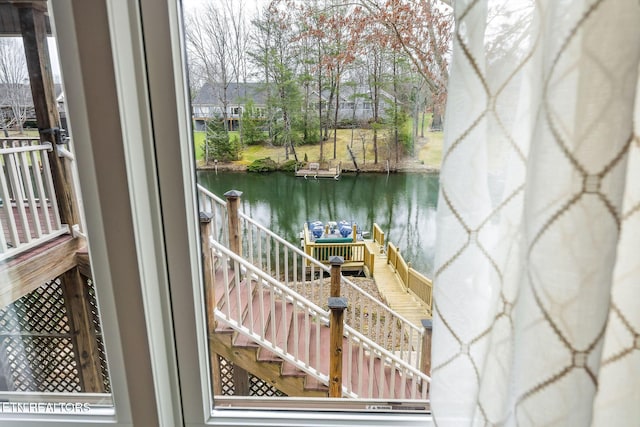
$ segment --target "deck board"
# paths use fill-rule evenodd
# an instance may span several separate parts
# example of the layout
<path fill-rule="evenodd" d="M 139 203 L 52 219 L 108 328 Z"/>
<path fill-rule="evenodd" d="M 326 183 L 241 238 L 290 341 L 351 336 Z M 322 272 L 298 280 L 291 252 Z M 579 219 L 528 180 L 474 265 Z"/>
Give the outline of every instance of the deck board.
<path fill-rule="evenodd" d="M 76 253 L 82 243 L 79 239 L 75 239 L 69 235 L 62 235 L 22 253 L 0 264 L 0 277 L 9 278 L 0 282 L 0 308 L 4 307 L 39 287 L 68 271 L 76 265 Z"/>
<path fill-rule="evenodd" d="M 8 243 L 13 243 L 12 246 L 15 246 L 15 242 L 12 242 L 12 239 L 8 225 L 8 209 L 3 205 L 0 209 L 0 219 L 5 238 Z M 53 227 L 55 227 L 55 220 L 53 211 L 50 206 L 47 210 L 39 209 L 37 210 L 41 228 L 43 233 L 46 233 L 45 228 L 45 215 L 48 216 L 49 220 Z M 19 217 L 18 209 L 15 205 L 11 207 L 12 216 L 16 219 L 16 224 L 20 241 L 20 243 L 26 243 L 27 241 L 23 222 L 17 221 Z M 27 215 L 30 234 L 30 238 L 34 239 L 38 237 L 34 219 L 30 213 L 31 211 L 29 206 L 25 206 L 25 208 Z"/>

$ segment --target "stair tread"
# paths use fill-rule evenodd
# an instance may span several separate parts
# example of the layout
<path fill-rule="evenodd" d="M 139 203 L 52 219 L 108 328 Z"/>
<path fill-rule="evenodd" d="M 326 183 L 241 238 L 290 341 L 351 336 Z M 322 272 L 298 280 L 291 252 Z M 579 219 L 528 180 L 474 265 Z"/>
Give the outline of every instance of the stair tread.
<path fill-rule="evenodd" d="M 228 278 L 230 282 L 230 316 L 235 319 L 242 318 L 242 324 L 263 335 L 267 340 L 271 340 L 298 359 L 304 360 L 308 357 L 310 366 L 326 374 L 329 370 L 329 350 L 330 330 L 328 326 L 316 327 L 313 317 L 303 312 L 294 312 L 293 304 L 285 302 L 267 289 L 252 282 L 241 281 L 236 284 L 233 272 L 229 271 Z M 403 395 L 410 398 L 411 379 L 407 379 L 403 388 L 401 375 L 387 366 L 377 357 L 372 358 L 356 345 L 350 349 L 345 338 L 343 344 L 343 373 L 345 387 L 362 397 L 377 398 L 392 398 Z M 249 337 L 237 333 L 232 341 L 234 346 L 252 348 L 260 347 L 256 353 L 257 363 L 282 363 L 280 370 L 282 377 L 305 377 L 304 390 L 327 392 L 329 387 L 314 377 L 305 373 L 292 363 L 283 360 L 272 351 L 260 346 Z M 224 271 L 219 269 L 216 273 L 215 290 L 219 308 L 227 315 L 225 294 Z M 232 332 L 231 328 L 219 321 L 215 332 Z M 267 319 L 263 324 L 260 320 L 261 307 Z M 249 300 L 252 308 L 253 320 L 249 315 Z M 374 378 L 370 393 L 369 378 Z M 297 322 L 298 340 L 294 335 Z M 271 315 L 272 302 L 276 311 Z M 239 296 L 241 302 L 239 310 L 237 302 Z M 319 345 L 315 342 L 319 332 Z M 391 379 L 395 378 L 392 391 Z M 359 365 L 361 353 L 363 364 Z"/>
<path fill-rule="evenodd" d="M 234 283 L 230 286 L 228 298 L 230 303 L 227 307 L 227 299 L 225 295 L 224 285 L 221 285 L 221 289 L 220 292 L 216 292 L 216 298 L 218 298 L 218 302 L 217 306 L 225 315 L 232 319 L 242 319 L 246 310 L 249 300 L 252 299 L 253 290 L 255 289 L 255 282 L 251 281 L 242 280 L 237 283 Z M 216 328 L 216 332 L 224 332 L 230 330 L 231 328 L 223 322 L 219 322 Z M 240 304 L 238 304 L 238 298 L 240 298 Z"/>
<path fill-rule="evenodd" d="M 270 300 L 273 304 L 274 312 L 269 314 L 265 334 L 265 338 L 273 343 L 280 348 L 287 349 L 288 345 L 288 337 L 287 333 L 289 329 L 289 325 L 293 316 L 293 308 L 291 304 L 281 299 L 271 295 Z M 282 360 L 273 352 L 262 347 L 258 353 L 258 361 L 277 361 Z M 275 327 L 275 337 L 274 334 L 274 325 Z"/>
<path fill-rule="evenodd" d="M 254 294 L 251 306 L 252 310 L 251 314 L 253 315 L 253 323 L 251 320 L 249 311 L 247 309 L 243 319 L 243 325 L 248 327 L 253 331 L 259 334 L 263 333 L 267 323 L 266 320 L 261 326 L 261 313 L 260 309 L 261 303 L 259 293 L 263 293 L 262 302 L 262 313 L 268 313 L 270 309 L 269 302 L 268 293 L 261 289 L 254 290 Z M 242 334 L 237 334 L 233 342 L 233 346 L 246 347 L 260 347 L 252 338 Z"/>

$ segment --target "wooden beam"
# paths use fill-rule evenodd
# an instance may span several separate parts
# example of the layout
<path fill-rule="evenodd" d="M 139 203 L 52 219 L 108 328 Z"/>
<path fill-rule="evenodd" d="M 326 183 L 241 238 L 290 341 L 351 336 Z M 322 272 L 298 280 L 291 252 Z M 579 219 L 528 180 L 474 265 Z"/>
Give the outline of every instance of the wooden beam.
<path fill-rule="evenodd" d="M 97 393 L 105 392 L 99 355 L 98 343 L 90 303 L 89 287 L 78 268 L 74 268 L 61 276 L 63 295 L 73 342 L 74 353 L 80 376 L 80 383 L 82 392 Z"/>
<path fill-rule="evenodd" d="M 57 148 L 66 145 L 60 133 L 60 119 L 58 111 L 48 49 L 45 19 L 45 11 L 35 7 L 30 3 L 16 5 L 19 9 L 20 22 L 33 101 L 41 141 L 50 143 Z M 74 189 L 70 162 L 68 158 L 58 156 L 58 151 L 55 149 L 48 153 L 56 196 L 62 222 L 71 226 L 80 223 L 80 216 Z"/>
<path fill-rule="evenodd" d="M 234 367 L 241 366 L 246 370 L 291 397 L 297 396 L 302 397 L 327 397 L 327 391 L 317 390 L 305 389 L 305 375 L 295 376 L 281 376 L 282 362 L 262 362 L 257 360 L 257 352 L 259 351 L 257 347 L 241 347 L 232 345 L 233 337 L 233 333 L 218 333 L 209 336 L 209 347 L 222 356 L 233 363 Z"/>
<path fill-rule="evenodd" d="M 88 251 L 86 246 L 80 248 L 76 253 L 76 262 L 79 269 L 81 275 L 87 278 L 92 279 L 92 272 L 89 255 Z"/>
<path fill-rule="evenodd" d="M 57 238 L 3 264 L 0 263 L 0 276 L 3 280 L 0 284 L 0 308 L 3 308 L 20 298 L 71 269 L 76 265 L 76 252 L 81 241 L 66 235 Z"/>

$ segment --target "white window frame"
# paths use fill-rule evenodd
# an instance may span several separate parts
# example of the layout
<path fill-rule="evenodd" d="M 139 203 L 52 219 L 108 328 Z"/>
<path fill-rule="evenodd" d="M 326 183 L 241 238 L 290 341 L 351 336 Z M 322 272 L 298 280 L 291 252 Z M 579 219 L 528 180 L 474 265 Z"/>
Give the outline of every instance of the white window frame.
<path fill-rule="evenodd" d="M 116 415 L 77 418 L 68 416 L 15 417 L 14 425 L 37 426 L 47 425 L 188 426 L 423 426 L 432 424 L 431 417 L 423 414 L 397 414 L 300 410 L 294 411 L 223 409 L 210 410 L 213 397 L 210 390 L 202 289 L 194 182 L 195 174 L 184 60 L 181 12 L 176 0 L 51 0 L 66 91 L 70 123 L 76 149 L 96 291 L 99 299 Z"/>

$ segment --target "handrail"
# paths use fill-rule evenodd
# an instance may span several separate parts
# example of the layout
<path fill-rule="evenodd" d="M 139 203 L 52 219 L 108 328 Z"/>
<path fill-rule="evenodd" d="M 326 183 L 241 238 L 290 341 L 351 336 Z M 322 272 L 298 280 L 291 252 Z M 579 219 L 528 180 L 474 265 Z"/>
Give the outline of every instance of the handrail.
<path fill-rule="evenodd" d="M 366 353 L 367 350 L 371 355 L 375 355 L 384 360 L 385 364 L 390 365 L 392 370 L 398 371 L 403 379 L 404 385 L 407 383 L 407 379 L 412 378 L 416 380 L 411 382 L 411 396 L 404 395 L 405 387 L 400 388 L 401 394 L 392 398 L 403 399 L 409 398 L 414 399 L 418 398 L 417 393 L 421 393 L 420 398 L 427 399 L 427 387 L 423 387 L 418 391 L 419 385 L 430 383 L 431 378 L 426 374 L 390 352 L 346 324 L 344 326 L 344 334 L 347 339 L 347 351 L 351 350 L 354 342 L 360 345 Z M 383 374 L 378 377 L 380 388 L 383 388 L 385 379 Z M 392 382 L 390 389 L 394 390 L 395 375 L 390 375 Z M 349 370 L 345 377 L 351 378 L 352 372 Z M 362 395 L 361 386 L 358 395 Z M 352 362 L 347 368 L 352 368 Z M 348 391 L 353 391 L 349 388 Z"/>
<path fill-rule="evenodd" d="M 49 159 L 45 152 L 53 150 L 51 144 L 40 142 L 39 138 L 23 137 L 0 138 L 0 260 L 15 256 L 37 245 L 69 232 L 67 225 L 62 225 L 58 209 Z"/>
<path fill-rule="evenodd" d="M 384 244 L 385 234 L 382 230 L 378 224 L 374 224 L 373 229 L 373 241 L 377 243 L 380 247 L 384 247 Z"/>
<path fill-rule="evenodd" d="M 323 277 L 329 274 L 329 268 L 300 249 L 240 211 L 239 215 L 243 228 L 242 236 L 243 242 L 243 257 L 262 270 L 271 274 L 298 293 L 302 293 L 317 305 L 324 306 L 329 295 L 328 284 L 324 283 Z M 351 303 L 345 314 L 345 322 L 359 332 L 376 342 L 381 343 L 382 347 L 390 351 L 398 351 L 412 366 L 419 367 L 422 348 L 420 344 L 424 335 L 424 329 L 420 328 L 348 279 L 342 276 L 341 281 L 342 293 Z M 199 184 L 198 189 L 202 197 L 207 198 L 206 203 L 200 202 L 202 208 L 210 205 L 214 213 L 228 205 Z M 216 235 L 222 235 L 228 243 L 228 226 L 224 220 L 216 226 L 225 228 L 223 232 L 215 231 Z M 396 324 L 400 325 L 400 333 L 392 326 Z"/>
<path fill-rule="evenodd" d="M 310 363 L 311 351 L 305 351 L 297 355 L 292 354 L 287 351 L 288 332 L 282 333 L 283 345 L 278 345 L 277 340 L 270 340 L 266 338 L 266 316 L 263 312 L 254 315 L 252 299 L 249 295 L 244 297 L 247 302 L 248 315 L 249 321 L 234 318 L 233 314 L 242 312 L 240 307 L 233 307 L 234 302 L 241 306 L 243 297 L 237 290 L 234 299 L 231 295 L 231 289 L 229 285 L 229 274 L 227 269 L 223 267 L 224 295 L 215 295 L 218 300 L 222 298 L 226 312 L 216 307 L 214 314 L 217 319 L 223 321 L 239 333 L 248 337 L 264 348 L 274 353 L 320 381 L 326 385 L 329 380 L 328 373 L 323 373 Z M 261 288 L 258 292 L 259 301 L 258 310 L 264 310 L 265 303 L 270 304 L 269 310 L 274 314 L 276 304 L 274 292 L 285 302 L 293 302 L 294 308 L 302 308 L 304 313 L 308 315 L 305 320 L 305 331 L 313 326 L 318 329 L 329 324 L 329 313 L 288 288 L 268 274 L 237 255 L 215 240 L 211 240 L 210 245 L 221 265 L 232 264 L 236 289 L 240 288 L 240 278 L 244 276 L 256 281 L 269 292 L 269 300 L 265 301 L 264 293 Z M 277 336 L 275 329 L 277 323 L 271 322 L 273 338 Z M 258 331 L 253 328 L 257 316 Z M 315 346 L 318 350 L 321 346 L 318 340 Z M 253 293 L 251 287 L 246 287 L 248 292 Z M 315 325 L 309 325 L 309 318 L 313 321 Z M 297 333 L 293 336 L 297 340 Z M 316 334 L 317 341 L 320 335 Z M 298 348 L 297 342 L 294 348 Z"/>
<path fill-rule="evenodd" d="M 410 291 L 427 305 L 431 315 L 432 307 L 432 291 L 433 285 L 431 280 L 416 270 L 412 268 L 410 264 L 404 260 L 399 249 L 389 242 L 387 249 L 387 262 L 396 272 L 404 289 Z"/>
<path fill-rule="evenodd" d="M 212 222 L 211 232 L 214 233 L 214 239 L 223 243 L 228 246 L 229 242 L 228 227 L 227 202 L 220 198 L 199 184 L 198 183 L 197 188 L 201 196 L 198 198 L 199 212 L 206 212 L 212 215 L 211 224 Z"/>
<path fill-rule="evenodd" d="M 216 295 L 218 300 L 222 299 L 223 309 L 216 308 L 214 312 L 216 318 L 228 325 L 239 333 L 248 337 L 264 348 L 273 352 L 283 359 L 327 385 L 329 381 L 328 373 L 321 372 L 319 367 L 312 365 L 311 352 L 308 345 L 301 353 L 298 344 L 299 328 L 304 328 L 305 335 L 309 337 L 311 327 L 318 329 L 329 324 L 329 312 L 320 307 L 216 241 L 211 238 L 210 245 L 222 267 L 224 287 L 223 295 Z M 353 351 L 358 345 L 359 355 L 358 360 L 347 363 L 348 374 L 343 378 L 352 378 L 352 368 L 364 369 L 363 361 L 365 357 L 369 358 L 369 367 L 373 370 L 373 358 L 379 357 L 392 372 L 390 389 L 395 391 L 396 372 L 402 380 L 400 395 L 391 398 L 416 398 L 419 392 L 422 399 L 426 398 L 427 389 L 426 384 L 431 380 L 426 374 L 348 325 L 344 326 L 344 336 L 347 340 L 347 355 L 351 360 Z M 282 304 L 283 320 L 285 316 L 285 303 L 291 303 L 294 311 L 292 315 L 294 350 L 297 354 L 287 352 L 289 335 L 289 330 L 280 333 L 280 340 L 271 340 L 266 337 L 266 321 L 264 313 L 254 313 L 255 308 L 261 312 L 266 305 L 270 305 L 271 312 L 275 313 L 275 304 Z M 343 395 L 349 397 L 372 396 L 373 381 L 378 381 L 379 386 L 384 386 L 384 375 L 376 377 L 371 371 L 368 384 L 364 385 L 360 382 L 356 389 L 350 381 L 342 387 Z M 259 289 L 254 290 L 249 286 L 244 286 L 248 295 L 241 295 L 240 285 L 242 278 L 253 280 Z M 242 312 L 241 307 L 244 300 L 247 307 L 246 319 L 235 319 L 233 314 Z M 224 266 L 230 265 L 234 272 L 233 278 L 236 291 L 232 296 L 229 271 Z M 320 333 L 315 333 L 316 341 L 312 344 L 317 353 L 324 349 L 319 341 Z M 256 308 L 250 294 L 257 292 L 258 303 Z M 276 337 L 275 322 L 271 322 L 272 337 Z M 405 395 L 407 385 L 411 389 L 411 396 Z M 280 328 L 289 328 L 288 324 L 284 321 Z M 302 320 L 296 321 L 298 313 L 303 315 Z M 269 295 L 270 300 L 266 301 L 265 293 Z"/>

